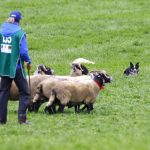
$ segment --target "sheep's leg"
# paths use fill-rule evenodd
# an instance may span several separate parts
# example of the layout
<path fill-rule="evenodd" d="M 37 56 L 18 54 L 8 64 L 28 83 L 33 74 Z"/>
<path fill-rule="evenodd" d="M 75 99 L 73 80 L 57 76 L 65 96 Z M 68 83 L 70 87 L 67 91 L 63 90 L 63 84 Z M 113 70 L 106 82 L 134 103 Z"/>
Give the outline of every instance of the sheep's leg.
<path fill-rule="evenodd" d="M 60 108 L 60 112 L 63 113 L 64 113 L 64 111 L 65 105 L 61 105 Z"/>
<path fill-rule="evenodd" d="M 46 106 L 44 110 L 45 113 L 54 114 L 55 112 L 52 106 Z"/>
<path fill-rule="evenodd" d="M 87 104 L 85 104 L 81 109 L 81 111 L 85 110 L 86 107 L 87 109 Z"/>
<path fill-rule="evenodd" d="M 56 107 L 55 100 L 52 105 L 48 106 L 45 107 L 44 111 L 47 113 L 52 114 L 56 113 Z"/>
<path fill-rule="evenodd" d="M 47 99 L 45 98 L 41 98 L 41 99 L 33 103 L 28 106 L 28 109 L 30 112 L 35 111 L 33 112 L 38 112 L 38 111 L 40 107 L 43 103 L 47 102 Z"/>
<path fill-rule="evenodd" d="M 53 112 L 56 113 L 56 106 L 55 105 L 51 106 L 53 107 Z"/>
<path fill-rule="evenodd" d="M 54 114 L 55 112 L 54 108 L 53 108 L 55 100 L 55 95 L 54 91 L 52 91 L 48 102 L 44 110 L 46 112 L 51 113 L 49 114 Z"/>
<path fill-rule="evenodd" d="M 90 105 L 90 110 L 93 110 L 94 108 L 92 103 L 88 105 Z"/>
<path fill-rule="evenodd" d="M 86 109 L 88 106 L 86 103 L 80 110 L 82 111 Z M 93 110 L 93 104 L 89 104 L 89 109 L 92 110 Z"/>
<path fill-rule="evenodd" d="M 52 104 L 54 103 L 56 96 L 55 98 L 55 94 L 54 91 L 52 91 L 50 96 L 49 99 L 49 100 L 46 106 L 48 107 L 53 105 Z"/>
<path fill-rule="evenodd" d="M 87 112 L 90 113 L 94 108 L 93 109 L 93 104 L 91 103 L 87 105 L 86 103 L 87 108 Z"/>
<path fill-rule="evenodd" d="M 36 93 L 33 99 L 33 103 L 37 103 L 35 102 L 40 101 L 41 97 L 39 93 Z"/>
<path fill-rule="evenodd" d="M 60 103 L 58 110 L 56 110 L 60 113 L 63 113 L 64 111 L 65 105 L 61 105 Z"/>
<path fill-rule="evenodd" d="M 90 113 L 91 109 L 91 107 L 89 103 L 87 106 L 87 112 Z"/>
<path fill-rule="evenodd" d="M 74 106 L 75 110 L 75 113 L 79 112 L 78 111 L 77 105 Z"/>
<path fill-rule="evenodd" d="M 75 108 L 75 113 L 79 113 L 80 111 L 80 105 L 76 105 L 74 106 Z"/>

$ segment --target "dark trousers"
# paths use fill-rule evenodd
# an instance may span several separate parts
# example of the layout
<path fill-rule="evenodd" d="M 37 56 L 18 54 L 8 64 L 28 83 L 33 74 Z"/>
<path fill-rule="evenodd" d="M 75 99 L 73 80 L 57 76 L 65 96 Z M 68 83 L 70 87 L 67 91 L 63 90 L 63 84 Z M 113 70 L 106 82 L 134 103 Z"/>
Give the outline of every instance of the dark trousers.
<path fill-rule="evenodd" d="M 30 96 L 28 84 L 26 79 L 24 79 L 21 69 L 17 69 L 15 78 L 14 79 L 7 77 L 1 77 L 0 90 L 0 123 L 6 123 L 7 121 L 7 107 L 10 93 L 10 89 L 12 84 L 13 79 L 15 83 L 19 90 L 19 101 L 18 114 L 18 118 L 21 117 L 27 118 L 26 117 L 26 111 L 28 106 L 30 102 Z"/>

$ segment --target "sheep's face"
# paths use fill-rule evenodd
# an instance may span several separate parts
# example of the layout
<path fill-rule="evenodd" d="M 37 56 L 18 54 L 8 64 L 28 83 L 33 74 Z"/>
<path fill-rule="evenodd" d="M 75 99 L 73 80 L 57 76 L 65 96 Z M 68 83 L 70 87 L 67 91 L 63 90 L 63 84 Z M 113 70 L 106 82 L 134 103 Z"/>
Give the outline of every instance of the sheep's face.
<path fill-rule="evenodd" d="M 112 79 L 112 77 L 108 75 L 105 71 L 99 71 L 101 72 L 96 72 L 98 73 L 93 74 L 94 78 L 94 82 L 95 81 L 101 85 L 104 86 L 106 82 L 107 83 L 111 83 Z"/>
<path fill-rule="evenodd" d="M 72 72 L 71 76 L 78 76 L 83 75 L 87 75 L 89 72 L 87 68 L 81 64 L 77 63 L 78 64 L 72 64 Z"/>
<path fill-rule="evenodd" d="M 34 74 L 45 74 L 50 75 L 54 74 L 54 70 L 42 64 L 40 65 L 38 65 L 36 71 L 35 70 Z"/>

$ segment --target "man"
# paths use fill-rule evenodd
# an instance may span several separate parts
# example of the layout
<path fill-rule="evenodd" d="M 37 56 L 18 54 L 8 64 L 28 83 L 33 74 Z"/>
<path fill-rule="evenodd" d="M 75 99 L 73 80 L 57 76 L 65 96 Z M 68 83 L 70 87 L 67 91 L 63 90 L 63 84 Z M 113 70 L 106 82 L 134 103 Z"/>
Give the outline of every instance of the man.
<path fill-rule="evenodd" d="M 28 49 L 25 32 L 21 29 L 20 25 L 20 21 L 22 17 L 21 13 L 18 11 L 14 11 L 12 12 L 11 12 L 6 22 L 2 24 L 2 26 L 0 32 L 0 75 L 1 79 L 0 86 L 0 124 L 6 124 L 7 120 L 7 108 L 10 91 L 10 90 L 12 82 L 13 80 L 17 86 L 19 90 L 20 98 L 19 96 L 18 117 L 18 122 L 21 124 L 27 124 L 27 118 L 26 111 L 30 101 L 30 94 L 28 84 L 26 79 L 26 75 L 24 66 L 24 62 L 27 62 L 27 68 L 29 71 L 31 62 L 30 58 L 28 54 Z"/>

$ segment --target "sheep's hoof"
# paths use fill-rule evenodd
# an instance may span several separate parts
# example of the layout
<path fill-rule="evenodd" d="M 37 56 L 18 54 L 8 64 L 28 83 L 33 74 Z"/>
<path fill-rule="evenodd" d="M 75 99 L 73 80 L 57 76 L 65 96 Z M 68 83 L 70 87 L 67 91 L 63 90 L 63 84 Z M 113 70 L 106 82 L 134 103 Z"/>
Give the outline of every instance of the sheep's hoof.
<path fill-rule="evenodd" d="M 28 111 L 31 112 L 33 111 L 33 109 L 32 105 L 29 105 L 28 107 Z"/>
<path fill-rule="evenodd" d="M 80 113 L 82 111 L 79 109 L 74 111 L 76 112 L 74 113 Z"/>
<path fill-rule="evenodd" d="M 91 110 L 88 110 L 87 108 L 87 113 L 90 114 Z"/>
<path fill-rule="evenodd" d="M 49 113 L 49 110 L 47 106 L 46 106 L 44 110 L 45 113 Z"/>
<path fill-rule="evenodd" d="M 53 107 L 47 106 L 46 106 L 44 110 L 44 112 L 50 114 L 54 114 L 55 113 L 53 109 L 51 108 Z"/>
<path fill-rule="evenodd" d="M 57 110 L 58 113 L 64 113 L 64 108 L 65 106 L 64 105 L 60 105 L 58 109 Z"/>

